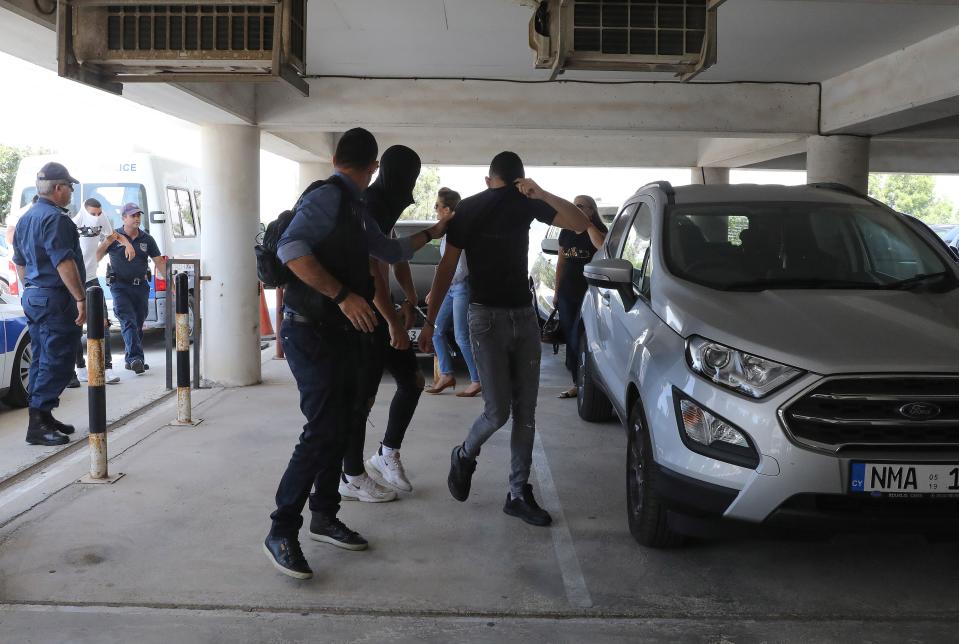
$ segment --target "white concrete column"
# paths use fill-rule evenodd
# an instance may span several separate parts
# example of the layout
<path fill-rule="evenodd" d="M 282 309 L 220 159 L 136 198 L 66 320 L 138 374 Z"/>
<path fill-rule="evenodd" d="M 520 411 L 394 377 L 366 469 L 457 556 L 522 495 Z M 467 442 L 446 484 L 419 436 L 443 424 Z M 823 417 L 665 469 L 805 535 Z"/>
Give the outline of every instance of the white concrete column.
<path fill-rule="evenodd" d="M 838 183 L 866 194 L 868 186 L 870 138 L 839 135 L 836 136 L 812 136 L 807 139 L 807 182 L 811 184 L 823 182 Z"/>
<path fill-rule="evenodd" d="M 218 385 L 243 386 L 259 383 L 261 379 L 261 359 L 259 345 L 259 301 L 253 244 L 259 229 L 259 129 L 253 126 L 219 125 L 201 127 L 201 156 L 203 207 L 203 228 L 201 236 L 201 273 L 212 278 L 202 285 L 202 324 L 201 367 L 204 380 Z"/>
<path fill-rule="evenodd" d="M 730 169 L 725 167 L 694 167 L 690 169 L 691 173 L 691 178 L 690 183 L 693 185 L 728 185 L 729 181 Z"/>
<path fill-rule="evenodd" d="M 328 178 L 333 172 L 333 168 L 332 163 L 318 162 L 299 162 L 299 167 L 298 196 L 304 190 L 315 180 Z"/>

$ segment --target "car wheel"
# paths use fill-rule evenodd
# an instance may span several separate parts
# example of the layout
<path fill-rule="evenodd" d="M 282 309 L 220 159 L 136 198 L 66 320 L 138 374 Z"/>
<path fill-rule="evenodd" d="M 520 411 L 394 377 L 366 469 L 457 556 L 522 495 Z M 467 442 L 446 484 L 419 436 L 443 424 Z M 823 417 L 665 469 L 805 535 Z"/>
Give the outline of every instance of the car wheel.
<path fill-rule="evenodd" d="M 29 334 L 27 333 L 22 338 L 15 354 L 10 379 L 10 385 L 8 391 L 3 400 L 7 404 L 14 407 L 26 407 L 29 403 L 29 394 L 28 390 L 29 372 L 32 356 Z"/>
<path fill-rule="evenodd" d="M 612 415 L 612 407 L 608 398 L 595 382 L 592 363 L 588 349 L 588 341 L 584 331 L 580 336 L 578 351 L 577 400 L 577 410 L 581 419 L 591 422 L 602 422 L 608 420 Z"/>
<path fill-rule="evenodd" d="M 657 466 L 653 459 L 650 437 L 641 404 L 637 399 L 630 412 L 627 453 L 627 509 L 629 529 L 635 540 L 641 545 L 657 548 L 673 547 L 682 544 L 682 536 L 672 531 L 668 525 L 666 504 L 656 492 Z"/>

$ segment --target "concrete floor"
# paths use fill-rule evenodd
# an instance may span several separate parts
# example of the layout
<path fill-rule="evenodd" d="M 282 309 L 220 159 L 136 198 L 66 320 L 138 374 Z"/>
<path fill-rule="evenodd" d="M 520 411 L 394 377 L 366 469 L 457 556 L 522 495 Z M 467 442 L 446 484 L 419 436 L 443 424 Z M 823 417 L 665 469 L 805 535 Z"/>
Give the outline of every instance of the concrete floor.
<path fill-rule="evenodd" d="M 449 451 L 481 408 L 482 400 L 424 395 L 402 452 L 415 492 L 389 505 L 345 504 L 340 517 L 370 540 L 371 550 L 354 554 L 303 539 L 304 550 L 317 576 L 302 583 L 275 572 L 261 551 L 275 488 L 301 426 L 292 380 L 284 362 L 267 361 L 263 386 L 204 392 L 195 411 L 205 422 L 193 429 L 165 427 L 170 415 L 165 403 L 110 440 L 119 447 L 110 469 L 127 475 L 112 486 L 71 485 L 86 463 L 64 464 L 43 482 L 0 493 L 0 642 L 272 642 L 295 641 L 669 641 L 718 642 L 859 640 L 881 642 L 953 640 L 958 620 L 955 585 L 959 554 L 954 543 L 929 544 L 919 536 L 844 537 L 822 542 L 722 541 L 695 544 L 680 550 L 656 551 L 637 547 L 626 529 L 624 503 L 625 438 L 618 424 L 590 425 L 577 419 L 574 402 L 554 399 L 568 381 L 558 356 L 544 355 L 533 485 L 555 522 L 549 529 L 531 527 L 502 513 L 508 458 L 508 431 L 502 429 L 483 450 L 468 503 L 456 503 L 445 488 Z M 370 450 L 381 435 L 392 385 L 383 386 L 367 432 Z"/>

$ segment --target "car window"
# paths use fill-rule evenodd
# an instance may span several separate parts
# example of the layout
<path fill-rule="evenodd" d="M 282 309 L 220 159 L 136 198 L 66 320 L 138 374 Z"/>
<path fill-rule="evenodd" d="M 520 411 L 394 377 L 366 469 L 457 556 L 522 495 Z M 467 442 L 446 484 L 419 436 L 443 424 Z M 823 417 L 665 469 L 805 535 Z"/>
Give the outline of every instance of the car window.
<path fill-rule="evenodd" d="M 196 228 L 193 208 L 189 191 L 180 188 L 168 187 L 167 192 L 169 219 L 173 236 L 179 238 L 196 236 Z"/>
<path fill-rule="evenodd" d="M 955 275 L 939 254 L 898 215 L 878 206 L 806 202 L 781 202 L 777 203 L 703 204 L 671 207 L 666 216 L 664 252 L 668 268 L 680 278 L 718 289 L 733 290 L 760 290 L 768 288 L 810 289 L 815 288 L 845 289 L 911 288 L 924 283 L 955 286 Z"/>
<path fill-rule="evenodd" d="M 28 186 L 22 190 L 20 201 L 20 208 L 30 204 L 33 198 L 37 194 L 37 190 L 35 186 Z M 75 190 L 72 194 L 71 201 L 66 207 L 71 217 L 75 216 L 79 210 L 81 201 L 80 200 L 81 194 L 80 190 Z"/>
<path fill-rule="evenodd" d="M 414 253 L 413 257 L 408 261 L 412 265 L 438 265 L 441 258 L 440 247 L 440 240 L 432 240 L 426 244 Z"/>
<path fill-rule="evenodd" d="M 631 219 L 637 208 L 637 204 L 630 204 L 625 206 L 620 214 L 614 222 L 612 228 L 607 237 L 606 244 L 608 257 L 614 257 L 618 256 L 626 230 L 631 222 Z"/>
<path fill-rule="evenodd" d="M 633 283 L 637 290 L 641 288 L 644 261 L 650 244 L 652 216 L 651 210 L 647 204 L 643 203 L 639 208 L 631 224 L 622 249 L 621 258 L 630 262 L 633 266 Z"/>

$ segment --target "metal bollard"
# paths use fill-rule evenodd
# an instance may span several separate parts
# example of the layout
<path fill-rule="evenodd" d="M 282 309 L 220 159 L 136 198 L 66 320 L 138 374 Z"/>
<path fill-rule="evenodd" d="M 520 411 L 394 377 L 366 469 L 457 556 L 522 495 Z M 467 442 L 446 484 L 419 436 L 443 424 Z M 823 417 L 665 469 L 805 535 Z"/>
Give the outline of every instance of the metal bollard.
<path fill-rule="evenodd" d="M 123 475 L 110 476 L 108 472 L 108 458 L 106 424 L 106 416 L 104 342 L 105 317 L 104 312 L 104 297 L 101 287 L 93 286 L 86 290 L 87 326 L 89 442 L 91 457 L 91 467 L 89 475 L 80 480 L 86 483 L 112 483 Z"/>
<path fill-rule="evenodd" d="M 189 311 L 189 288 L 188 275 L 182 271 L 175 276 L 176 345 L 177 403 L 177 418 L 173 425 L 196 425 L 199 421 L 192 418 L 190 366 Z"/>

